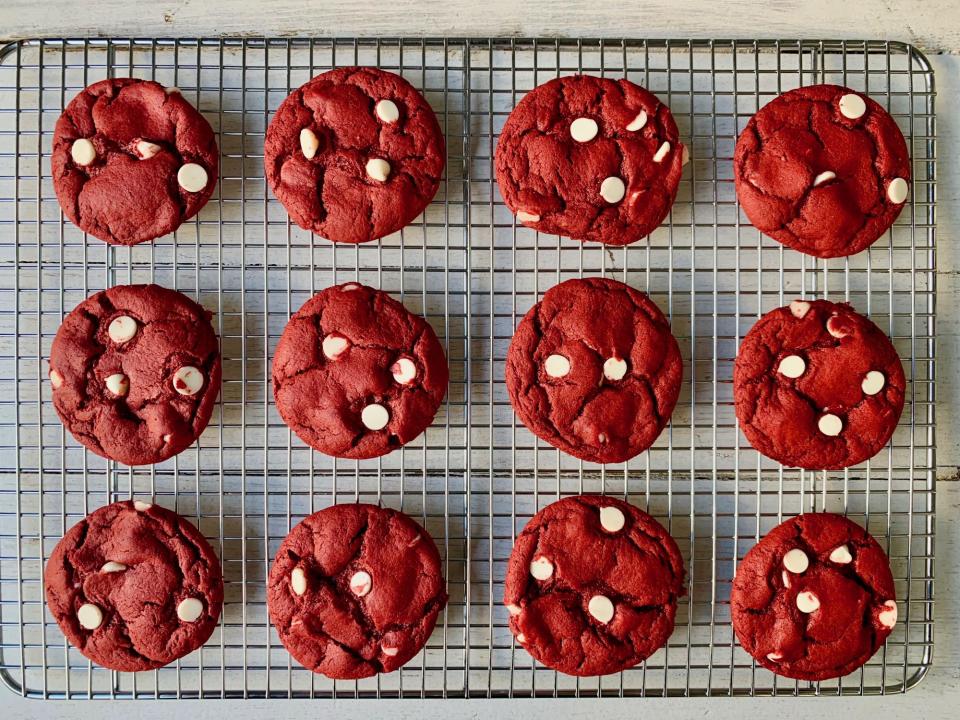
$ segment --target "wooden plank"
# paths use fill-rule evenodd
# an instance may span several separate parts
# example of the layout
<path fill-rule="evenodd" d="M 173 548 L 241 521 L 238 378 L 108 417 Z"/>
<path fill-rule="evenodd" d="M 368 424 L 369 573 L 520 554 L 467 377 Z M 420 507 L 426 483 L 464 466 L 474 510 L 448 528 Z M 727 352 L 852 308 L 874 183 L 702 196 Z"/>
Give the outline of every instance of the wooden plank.
<path fill-rule="evenodd" d="M 351 0 L 328 0 L 322 4 L 303 0 L 275 0 L 268 4 L 252 0 L 132 2 L 128 0 L 101 0 L 79 4 L 72 0 L 5 0 L 0 11 L 0 32 L 8 37 L 125 35 L 152 36 L 280 34 L 285 35 L 505 35 L 686 37 L 758 36 L 763 37 L 860 37 L 905 40 L 931 52 L 960 50 L 960 21 L 955 0 L 902 0 L 891 2 L 817 0 L 761 1 L 753 0 L 702 0 L 681 4 L 668 0 L 647 0 L 643 2 L 598 3 L 581 0 L 491 0 L 487 2 L 452 0 L 443 3 L 402 0 L 376 3 Z"/>
<path fill-rule="evenodd" d="M 378 4 L 329 0 L 322 5 L 301 0 L 277 0 L 268 5 L 250 0 L 135 3 L 122 0 L 98 0 L 81 5 L 67 0 L 6 0 L 0 8 L 0 32 L 6 37 L 54 36 L 250 34 L 318 35 L 379 34 L 559 35 L 707 37 L 757 35 L 772 37 L 872 37 L 908 40 L 927 52 L 959 53 L 960 27 L 955 0 L 885 2 L 818 0 L 780 2 L 696 1 L 683 6 L 664 0 L 602 4 L 561 0 L 518 3 L 514 0 L 437 4 L 403 0 Z M 907 696 L 863 700 L 823 698 L 801 704 L 821 720 L 913 716 L 928 718 L 954 717 L 960 690 L 960 507 L 960 424 L 956 421 L 960 399 L 960 312 L 960 170 L 954 160 L 960 153 L 960 55 L 932 56 L 937 73 L 939 130 L 938 434 L 940 477 L 938 503 L 935 666 L 926 680 Z M 786 699 L 725 702 L 712 700 L 658 701 L 650 699 L 631 703 L 534 701 L 510 705 L 530 718 L 579 717 L 636 717 L 640 711 L 668 719 L 696 716 L 729 718 L 799 711 L 801 702 Z M 503 717 L 505 703 L 465 702 L 340 703 L 324 705 L 344 717 L 369 717 L 371 711 L 398 718 Z M 292 711 L 293 704 L 268 702 L 136 703 L 124 707 L 129 718 L 177 716 L 188 711 L 198 718 L 214 718 L 231 711 L 239 720 Z M 40 703 L 2 694 L 6 717 L 111 717 L 117 713 L 109 703 Z M 317 704 L 298 703 L 301 711 L 316 712 Z"/>

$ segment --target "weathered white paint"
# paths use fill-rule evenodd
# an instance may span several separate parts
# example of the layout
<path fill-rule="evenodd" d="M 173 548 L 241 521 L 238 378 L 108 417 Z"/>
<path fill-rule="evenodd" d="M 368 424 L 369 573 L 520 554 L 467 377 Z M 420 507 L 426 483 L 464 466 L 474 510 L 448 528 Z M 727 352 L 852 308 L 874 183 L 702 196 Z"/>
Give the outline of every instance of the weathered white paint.
<path fill-rule="evenodd" d="M 933 668 L 921 684 L 905 695 L 865 698 L 748 698 L 596 700 L 588 699 L 552 701 L 548 700 L 485 701 L 439 700 L 420 702 L 407 700 L 311 701 L 262 701 L 258 700 L 129 702 L 122 706 L 128 720 L 166 720 L 188 714 L 194 720 L 220 720 L 227 712 L 236 720 L 253 720 L 270 716 L 295 717 L 320 711 L 325 717 L 364 720 L 372 715 L 397 720 L 446 720 L 460 718 L 501 720 L 505 714 L 531 720 L 594 720 L 599 717 L 609 720 L 655 717 L 659 720 L 685 720 L 689 718 L 725 719 L 814 716 L 817 720 L 874 720 L 878 717 L 893 719 L 906 717 L 939 720 L 955 717 L 960 693 L 960 647 L 957 630 L 960 625 L 957 574 L 960 563 L 960 483 L 941 483 L 938 499 L 937 586 L 935 656 Z M 5 718 L 111 720 L 116 717 L 116 707 L 107 702 L 25 700 L 0 688 Z"/>
<path fill-rule="evenodd" d="M 165 0 L 150 3 L 125 0 L 92 0 L 82 4 L 83 12 L 77 12 L 78 4 L 70 0 L 5 0 L 0 11 L 0 32 L 7 37 L 112 35 L 118 34 L 179 36 L 200 34 L 255 35 L 507 35 L 684 37 L 864 37 L 902 39 L 930 51 L 960 49 L 960 31 L 955 0 L 919 0 L 839 2 L 832 0 L 734 0 L 679 3 L 672 0 L 646 0 L 642 2 L 599 3 L 582 0 L 509 0 L 426 2 L 419 0 L 394 0 L 387 2 L 276 0 L 268 3 L 245 0 Z"/>
<path fill-rule="evenodd" d="M 960 405 L 960 247 L 960 172 L 954 159 L 960 155 L 960 15 L 955 0 L 848 1 L 822 0 L 759 2 L 704 0 L 684 4 L 663 0 L 603 4 L 557 0 L 428 3 L 409 0 L 387 2 L 279 0 L 268 4 L 251 0 L 133 2 L 126 0 L 90 0 L 79 13 L 77 3 L 66 0 L 7 0 L 0 5 L 0 35 L 6 38 L 65 35 L 187 36 L 208 34 L 253 35 L 522 35 L 680 37 L 869 37 L 908 40 L 930 54 L 937 80 L 938 141 L 938 452 L 936 632 L 933 668 L 921 685 L 906 695 L 863 699 L 723 699 L 604 701 L 584 699 L 575 701 L 523 700 L 511 705 L 528 720 L 552 720 L 559 712 L 570 719 L 637 717 L 638 711 L 668 720 L 691 717 L 720 718 L 814 712 L 818 720 L 854 720 L 858 718 L 921 716 L 931 719 L 954 717 L 960 691 L 960 433 L 956 412 Z M 368 717 L 375 706 L 377 715 L 403 720 L 460 717 L 503 717 L 506 702 L 452 701 L 413 702 L 384 700 L 323 702 L 323 712 L 338 717 Z M 123 705 L 129 719 L 170 717 L 188 713 L 197 720 L 214 720 L 229 711 L 239 720 L 279 713 L 292 715 L 316 712 L 317 702 L 250 701 L 133 702 Z M 5 718 L 111 718 L 117 713 L 108 702 L 28 702 L 0 688 Z"/>

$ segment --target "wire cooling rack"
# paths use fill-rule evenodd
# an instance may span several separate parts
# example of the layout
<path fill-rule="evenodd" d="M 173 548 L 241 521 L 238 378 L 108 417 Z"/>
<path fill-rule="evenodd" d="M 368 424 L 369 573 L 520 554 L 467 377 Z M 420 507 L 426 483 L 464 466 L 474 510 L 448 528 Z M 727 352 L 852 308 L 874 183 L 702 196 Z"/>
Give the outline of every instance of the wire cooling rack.
<path fill-rule="evenodd" d="M 813 694 L 871 694 L 906 691 L 930 665 L 933 640 L 935 124 L 932 70 L 916 49 L 900 43 L 799 41 L 153 39 L 149 40 L 45 40 L 8 44 L 0 53 L 0 673 L 12 691 L 39 698 L 639 696 Z M 645 663 L 618 675 L 578 680 L 540 667 L 513 642 L 501 602 L 505 562 L 517 533 L 536 510 L 561 496 L 585 491 L 614 493 L 650 510 L 676 537 L 688 566 L 688 586 L 670 642 Z M 507 114 L 525 92 L 552 77 L 580 72 L 628 77 L 658 94 L 672 109 L 691 154 L 670 219 L 647 239 L 625 248 L 608 248 L 535 233 L 515 224 L 496 191 L 491 156 Z M 670 426 L 649 451 L 627 463 L 603 467 L 574 460 L 537 440 L 513 416 L 504 386 L 505 353 L 518 319 L 551 285 L 578 275 L 615 277 L 648 292 L 669 316 L 685 360 L 684 387 Z M 447 170 L 437 197 L 422 217 L 397 235 L 358 247 L 336 246 L 293 226 L 264 183 L 261 145 L 272 112 L 291 89 L 331 66 L 372 64 L 401 73 L 426 94 L 448 139 Z M 46 358 L 62 316 L 89 294 L 114 284 L 152 281 L 183 291 L 213 311 L 222 346 L 224 381 L 217 411 L 198 444 L 155 467 L 126 468 L 87 453 L 64 431 L 51 405 Z M 359 681 L 330 681 L 293 663 L 268 623 L 264 585 L 270 561 L 288 528 L 315 509 L 354 500 L 378 501 L 417 517 L 438 541 L 451 599 L 425 651 L 397 673 Z M 869 250 L 843 260 L 813 260 L 762 237 L 737 210 L 731 160 L 736 136 L 756 109 L 782 91 L 814 82 L 837 82 L 868 93 L 889 109 L 905 133 L 913 160 L 913 193 L 895 227 Z M 431 322 L 446 348 L 451 374 L 450 390 L 433 426 L 417 441 L 377 461 L 337 461 L 313 452 L 291 434 L 277 414 L 268 380 L 272 351 L 289 316 L 316 290 L 351 279 L 388 290 Z M 129 496 L 150 498 L 191 518 L 214 543 L 224 565 L 226 596 L 222 622 L 204 649 L 153 673 L 119 674 L 92 665 L 67 643 L 43 605 L 42 567 L 60 536 L 89 510 Z M 850 301 L 891 335 L 908 371 L 907 406 L 891 444 L 871 461 L 843 472 L 819 473 L 785 469 L 759 456 L 737 431 L 732 402 L 732 363 L 739 341 L 760 314 L 801 295 Z M 53 194 L 49 163 L 52 129 L 63 106 L 83 86 L 110 75 L 150 78 L 179 87 L 219 131 L 222 180 L 208 207 L 173 235 L 132 248 L 110 247 L 65 222 Z M 766 531 L 789 515 L 816 509 L 843 512 L 869 529 L 889 551 L 902 618 L 886 645 L 863 669 L 840 680 L 813 684 L 781 679 L 754 664 L 732 635 L 728 598 L 737 561 Z"/>

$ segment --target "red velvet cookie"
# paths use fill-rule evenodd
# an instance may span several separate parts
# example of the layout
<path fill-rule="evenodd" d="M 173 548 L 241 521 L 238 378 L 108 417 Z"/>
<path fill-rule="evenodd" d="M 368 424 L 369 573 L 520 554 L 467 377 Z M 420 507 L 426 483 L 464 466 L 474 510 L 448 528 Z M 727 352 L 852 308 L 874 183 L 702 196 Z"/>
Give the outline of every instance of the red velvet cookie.
<path fill-rule="evenodd" d="M 678 130 L 668 107 L 646 90 L 624 79 L 614 80 L 586 75 L 560 77 L 535 88 L 519 102 L 505 123 L 496 147 L 496 171 L 498 184 L 505 203 L 521 223 L 542 232 L 613 245 L 626 245 L 649 235 L 667 216 L 676 195 L 686 151 L 678 139 Z"/>
<path fill-rule="evenodd" d="M 431 537 L 423 528 L 402 512 L 366 504 L 336 505 L 308 516 L 287 535 L 280 547 L 269 575 L 268 598 L 270 617 L 286 649 L 306 668 L 334 679 L 355 679 L 395 671 L 411 659 L 425 645 L 447 600 L 438 551 Z"/>
<path fill-rule="evenodd" d="M 130 465 L 154 464 L 180 453 L 198 438 L 209 421 L 221 384 L 221 364 L 218 341 L 210 322 L 210 313 L 181 293 L 155 285 L 116 286 L 97 293 L 80 303 L 64 320 L 54 339 L 49 360 L 53 402 L 60 418 L 76 440 L 100 456 Z"/>
<path fill-rule="evenodd" d="M 737 569 L 731 596 L 731 610 L 734 629 L 741 645 L 763 666 L 780 675 L 800 680 L 815 681 L 846 675 L 864 664 L 884 643 L 898 619 L 894 584 L 887 556 L 877 542 L 863 528 L 841 516 L 827 513 L 811 513 L 794 517 L 773 529 L 749 551 Z"/>
<path fill-rule="evenodd" d="M 751 222 L 763 233 L 796 250 L 822 258 L 855 255 L 876 241 L 894 222 L 907 199 L 910 177 L 910 163 L 906 143 L 894 119 L 878 104 L 865 95 L 840 86 L 816 85 L 796 89 L 779 96 L 761 109 L 751 119 L 737 141 L 734 160 L 736 190 L 741 205 Z"/>
<path fill-rule="evenodd" d="M 122 501 L 98 509 L 71 528 L 55 547 L 44 573 L 47 606 L 71 644 L 94 663 L 113 670 L 132 672 L 160 668 L 204 645 L 217 624 L 223 601 L 223 585 L 220 561 L 201 533 L 189 522 L 173 512 L 150 503 Z"/>
<path fill-rule="evenodd" d="M 112 244 L 131 245 L 160 237 L 177 229 L 185 221 L 197 214 L 210 198 L 217 183 L 219 154 L 214 133 L 206 119 L 173 88 L 166 89 L 154 81 L 120 78 L 99 81 L 85 88 L 68 104 L 55 127 L 52 152 L 52 177 L 57 198 L 66 216 L 82 230 Z"/>
<path fill-rule="evenodd" d="M 327 288 L 309 299 L 289 321 L 277 346 L 273 363 L 274 396 L 280 416 L 306 444 L 329 456 L 359 459 L 381 456 L 417 438 L 431 423 L 446 393 L 448 371 L 444 351 L 430 325 L 385 293 L 353 282 Z"/>
<path fill-rule="evenodd" d="M 571 675 L 590 676 L 617 672 L 640 663 L 665 644 L 673 630 L 678 598 L 685 594 L 683 561 L 675 541 L 653 517 L 624 501 L 607 496 L 586 495 L 561 499 L 538 512 L 519 535 L 509 560 L 503 597 L 510 616 L 510 628 L 521 645 L 537 660 L 549 667 Z"/>
<path fill-rule="evenodd" d="M 548 290 L 540 303 L 534 305 L 519 324 L 507 354 L 506 383 L 513 408 L 523 423 L 537 436 L 576 458 L 602 463 L 626 461 L 650 447 L 668 422 L 679 393 L 682 377 L 682 358 L 666 318 L 648 296 L 618 281 L 601 278 L 568 280 Z"/>
<path fill-rule="evenodd" d="M 297 225 L 336 242 L 359 243 L 382 237 L 409 225 L 427 206 L 438 190 L 445 163 L 445 144 L 437 119 L 423 96 L 401 76 L 371 67 L 345 67 L 320 74 L 290 94 L 277 110 L 267 130 L 264 151 L 266 176 L 274 193 Z"/>
<path fill-rule="evenodd" d="M 799 300 L 763 315 L 743 340 L 734 367 L 734 402 L 740 426 L 752 446 L 766 456 L 790 466 L 812 469 L 842 469 L 875 456 L 892 437 L 904 405 L 905 379 L 901 362 L 889 338 L 871 321 L 853 311 L 848 304 Z"/>

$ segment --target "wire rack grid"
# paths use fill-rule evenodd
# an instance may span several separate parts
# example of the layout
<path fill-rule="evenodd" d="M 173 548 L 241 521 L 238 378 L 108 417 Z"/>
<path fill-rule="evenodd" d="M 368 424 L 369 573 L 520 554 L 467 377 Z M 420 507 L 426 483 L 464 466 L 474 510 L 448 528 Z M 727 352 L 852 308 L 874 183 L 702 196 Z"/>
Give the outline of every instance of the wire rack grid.
<path fill-rule="evenodd" d="M 0 49 L 0 558 L 0 673 L 12 691 L 37 698 L 678 696 L 683 695 L 870 694 L 906 691 L 930 665 L 933 642 L 935 131 L 933 75 L 924 57 L 908 45 L 887 42 L 426 39 L 233 39 L 57 40 L 15 42 Z M 617 675 L 579 680 L 542 668 L 513 643 L 501 599 L 505 563 L 517 533 L 533 513 L 560 496 L 601 491 L 625 497 L 658 517 L 679 542 L 688 567 L 688 586 L 670 642 L 643 664 Z M 510 110 L 525 92 L 552 77 L 579 72 L 628 77 L 658 94 L 672 109 L 691 155 L 671 217 L 647 239 L 625 248 L 608 248 L 535 233 L 516 224 L 497 194 L 492 167 L 496 138 Z M 572 276 L 613 276 L 649 293 L 670 317 L 685 360 L 683 390 L 671 424 L 649 451 L 625 464 L 600 466 L 573 460 L 537 440 L 513 416 L 504 386 L 504 359 L 516 322 L 547 288 Z M 199 442 L 177 457 L 153 467 L 127 468 L 86 453 L 63 429 L 51 405 L 45 358 L 63 315 L 89 294 L 114 284 L 151 281 L 184 291 L 215 313 L 225 374 L 217 411 Z M 437 198 L 415 223 L 383 241 L 350 247 L 333 245 L 293 226 L 264 183 L 261 143 L 272 112 L 290 90 L 328 67 L 371 64 L 401 73 L 427 96 L 447 137 L 447 169 Z M 451 600 L 424 652 L 397 673 L 359 681 L 329 681 L 292 663 L 268 623 L 264 582 L 274 552 L 290 527 L 314 509 L 357 500 L 380 502 L 417 517 L 439 542 Z M 868 93 L 888 108 L 903 129 L 913 158 L 913 194 L 894 228 L 871 248 L 853 257 L 826 261 L 800 255 L 764 238 L 740 215 L 730 165 L 736 136 L 757 109 L 782 91 L 816 82 L 838 82 Z M 452 375 L 447 398 L 431 428 L 415 442 L 377 461 L 337 461 L 313 452 L 291 434 L 277 415 L 268 379 L 272 351 L 289 315 L 319 288 L 351 279 L 388 290 L 432 323 L 445 346 Z M 42 566 L 65 529 L 98 506 L 132 496 L 150 498 L 193 519 L 220 552 L 227 595 L 221 624 L 204 648 L 157 672 L 121 675 L 92 665 L 66 642 L 43 605 Z M 784 468 L 758 455 L 738 432 L 732 405 L 732 363 L 739 341 L 760 314 L 800 296 L 849 300 L 888 332 L 905 362 L 909 385 L 906 410 L 890 445 L 871 461 L 841 472 L 817 473 Z M 171 236 L 130 248 L 108 246 L 64 221 L 53 192 L 48 162 L 53 126 L 65 103 L 86 84 L 111 75 L 150 78 L 179 87 L 218 131 L 222 180 L 206 209 Z M 872 531 L 891 556 L 902 620 L 885 646 L 862 670 L 836 681 L 798 684 L 754 665 L 732 635 L 728 598 L 737 561 L 771 527 L 790 515 L 813 509 L 843 512 Z"/>

